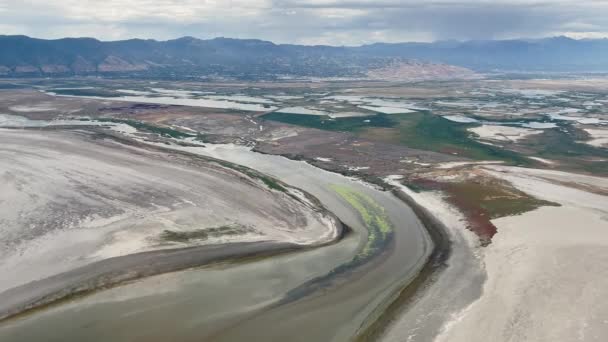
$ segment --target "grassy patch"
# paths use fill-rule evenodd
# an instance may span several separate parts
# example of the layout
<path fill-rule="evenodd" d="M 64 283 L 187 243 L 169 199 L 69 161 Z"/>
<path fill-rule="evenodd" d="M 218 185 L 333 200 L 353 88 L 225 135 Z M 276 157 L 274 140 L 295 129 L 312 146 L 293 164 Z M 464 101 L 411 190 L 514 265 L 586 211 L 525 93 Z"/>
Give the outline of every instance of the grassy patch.
<path fill-rule="evenodd" d="M 410 190 L 415 192 L 416 193 L 423 193 L 421 192 L 432 190 L 432 188 L 426 187 L 421 183 L 419 182 L 411 181 L 407 179 L 400 180 L 402 181 L 400 182 Z"/>
<path fill-rule="evenodd" d="M 478 177 L 457 182 L 448 182 L 425 178 L 416 178 L 409 181 L 425 190 L 441 190 L 447 194 L 447 201 L 459 210 L 466 217 L 467 228 L 477 235 L 484 246 L 490 244 L 493 236 L 498 232 L 491 220 L 502 217 L 522 214 L 536 209 L 543 206 L 559 206 L 559 204 L 535 198 L 515 188 L 507 181 L 489 177 Z"/>
<path fill-rule="evenodd" d="M 570 126 L 563 126 L 561 130 L 557 129 L 545 130 L 542 134 L 535 136 L 524 142 L 524 146 L 537 151 L 536 156 L 548 159 L 560 161 L 565 166 L 570 169 L 583 171 L 601 175 L 608 175 L 608 162 L 596 162 L 587 160 L 590 158 L 594 158 L 602 160 L 608 159 L 608 150 L 583 143 L 577 142 L 578 141 L 587 139 L 587 136 L 581 133 L 580 130 Z"/>
<path fill-rule="evenodd" d="M 216 160 L 214 161 L 223 166 L 237 171 L 244 174 L 253 179 L 257 179 L 263 182 L 268 188 L 282 192 L 288 193 L 288 191 L 279 181 L 273 178 L 246 167 L 228 162 L 221 160 Z"/>
<path fill-rule="evenodd" d="M 326 116 L 305 115 L 274 113 L 263 115 L 264 119 L 302 126 L 333 131 L 341 131 L 352 132 L 360 136 L 371 140 L 403 145 L 408 147 L 450 154 L 456 154 L 478 160 L 501 160 L 512 164 L 523 165 L 531 164 L 529 160 L 515 152 L 481 143 L 472 138 L 466 128 L 475 127 L 477 124 L 465 124 L 453 122 L 427 112 L 421 112 L 401 114 L 379 114 L 374 116 L 364 117 L 331 119 Z"/>
<path fill-rule="evenodd" d="M 92 89 L 51 89 L 50 91 L 59 95 L 76 96 L 111 97 L 119 97 L 125 95 L 115 91 L 107 89 L 94 88 Z"/>
<path fill-rule="evenodd" d="M 419 113 L 401 114 L 395 115 L 395 120 L 399 121 L 398 129 L 399 131 L 397 142 L 409 147 L 438 152 L 451 154 L 455 153 L 462 156 L 478 160 L 500 160 L 515 164 L 529 164 L 528 160 L 515 152 L 481 143 L 472 138 L 467 129 L 476 126 L 476 124 L 467 124 L 452 122 L 442 117 L 425 112 L 417 112 Z"/>
<path fill-rule="evenodd" d="M 452 183 L 447 185 L 447 189 L 451 196 L 458 201 L 461 205 L 472 209 L 475 207 L 479 207 L 488 219 L 494 219 L 507 216 L 519 215 L 543 206 L 559 206 L 559 204 L 535 198 L 513 187 L 509 184 L 505 182 L 496 180 L 490 181 L 473 181 L 458 183 Z"/>
<path fill-rule="evenodd" d="M 197 240 L 202 241 L 215 237 L 228 236 L 243 235 L 251 231 L 245 227 L 238 225 L 226 225 L 224 226 L 216 227 L 192 230 L 190 231 L 179 231 L 165 230 L 161 233 L 160 238 L 162 241 L 169 242 L 177 242 L 184 243 Z"/>
<path fill-rule="evenodd" d="M 355 262 L 361 259 L 365 259 L 381 250 L 381 247 L 387 242 L 389 237 L 393 232 L 393 227 L 389 221 L 384 209 L 380 206 L 370 197 L 344 186 L 336 185 L 330 187 L 358 211 L 366 226 L 368 231 L 368 239 L 365 245 L 355 259 Z"/>
<path fill-rule="evenodd" d="M 283 192 L 286 192 L 286 189 L 274 179 L 270 177 L 261 175 L 263 176 L 258 177 L 265 185 L 271 189 Z"/>
<path fill-rule="evenodd" d="M 542 135 L 538 136 L 538 140 L 530 143 L 537 148 L 540 156 L 551 158 L 552 157 L 572 157 L 587 156 L 608 157 L 608 151 L 604 149 L 596 147 L 583 143 L 576 142 L 579 140 L 583 140 L 587 138 L 587 136 L 583 135 L 575 128 L 566 125 L 562 130 L 552 129 L 554 130 L 546 130 Z"/>
<path fill-rule="evenodd" d="M 334 131 L 354 132 L 363 130 L 370 127 L 392 127 L 396 125 L 396 122 L 390 119 L 388 115 L 381 114 L 363 117 L 352 117 L 333 119 L 327 116 L 291 114 L 289 114 L 274 112 L 262 116 L 263 119 L 301 126 Z"/>

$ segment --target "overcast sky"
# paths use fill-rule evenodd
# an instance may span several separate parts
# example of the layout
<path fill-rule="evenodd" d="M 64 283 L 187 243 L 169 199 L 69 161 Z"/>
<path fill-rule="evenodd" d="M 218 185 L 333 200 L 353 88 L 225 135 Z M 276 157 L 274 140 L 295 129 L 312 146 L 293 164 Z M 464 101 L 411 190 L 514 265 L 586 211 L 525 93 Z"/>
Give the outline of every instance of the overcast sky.
<path fill-rule="evenodd" d="M 88 36 L 106 40 L 133 38 L 152 38 L 162 40 L 186 36 L 202 38 L 224 37 L 265 39 L 279 43 L 353 45 L 376 42 L 418 41 L 521 38 L 533 38 L 562 35 L 578 38 L 608 37 L 608 0 L 436 0 L 424 1 L 402 0 L 11 0 L 0 0 L 0 34 L 22 34 L 43 38 L 76 37 Z"/>

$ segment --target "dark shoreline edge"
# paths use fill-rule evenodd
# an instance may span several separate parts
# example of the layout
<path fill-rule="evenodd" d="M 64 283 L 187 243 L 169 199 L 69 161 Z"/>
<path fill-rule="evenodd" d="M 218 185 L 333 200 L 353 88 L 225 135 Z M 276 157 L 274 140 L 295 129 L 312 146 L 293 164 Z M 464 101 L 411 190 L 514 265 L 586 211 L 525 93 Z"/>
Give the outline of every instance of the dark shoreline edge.
<path fill-rule="evenodd" d="M 411 196 L 388 184 L 379 177 L 371 176 L 363 176 L 359 174 L 320 167 L 307 158 L 299 155 L 285 154 L 273 154 L 253 147 L 252 152 L 270 155 L 277 155 L 291 160 L 302 161 L 310 165 L 328 172 L 339 174 L 343 176 L 356 178 L 369 184 L 380 188 L 384 191 L 389 191 L 408 206 L 422 223 L 433 242 L 434 248 L 424 265 L 413 279 L 396 292 L 394 296 L 385 309 L 378 313 L 377 317 L 366 325 L 365 323 L 353 338 L 354 341 L 360 342 L 377 341 L 384 335 L 399 313 L 405 311 L 407 307 L 415 302 L 417 297 L 421 295 L 426 287 L 431 286 L 437 276 L 447 267 L 452 249 L 452 243 L 447 227 L 426 208 L 417 203 Z"/>
<path fill-rule="evenodd" d="M 339 170 L 326 168 L 319 166 L 310 159 L 300 155 L 286 154 L 273 154 L 254 147 L 251 151 L 262 154 L 280 156 L 292 160 L 304 162 L 314 167 L 333 173 L 348 177 L 356 178 L 383 191 L 389 191 L 408 206 L 422 223 L 434 244 L 433 250 L 425 263 L 416 276 L 409 282 L 403 285 L 401 289 L 397 291 L 386 307 L 380 312 L 374 320 L 363 324 L 352 340 L 359 342 L 365 342 L 378 341 L 384 334 L 397 317 L 399 313 L 404 311 L 415 302 L 418 297 L 424 293 L 425 288 L 432 285 L 436 278 L 448 265 L 448 261 L 452 252 L 452 243 L 448 228 L 427 209 L 418 203 L 409 195 L 393 186 L 388 184 L 382 179 L 378 177 L 361 175 L 355 172 L 343 172 Z"/>
<path fill-rule="evenodd" d="M 426 208 L 417 203 L 411 196 L 397 189 L 393 188 L 391 191 L 394 195 L 405 203 L 412 209 L 427 231 L 433 242 L 434 246 L 433 250 L 425 264 L 412 281 L 404 285 L 401 290 L 397 292 L 393 300 L 379 315 L 377 319 L 355 336 L 354 341 L 362 342 L 373 341 L 377 341 L 385 334 L 387 330 L 397 317 L 399 313 L 405 311 L 409 305 L 413 304 L 416 300 L 417 296 L 421 295 L 428 286 L 432 285 L 435 279 L 448 265 L 448 261 L 451 255 L 452 249 L 452 242 L 447 227 Z"/>
<path fill-rule="evenodd" d="M 316 245 L 301 245 L 268 241 L 224 244 L 191 247 L 145 252 L 111 258 L 92 263 L 54 276 L 22 285 L 0 293 L 0 324 L 61 303 L 68 300 L 89 295 L 148 277 L 215 265 L 229 263 L 244 263 L 266 258 L 328 246 L 338 243 L 350 233 L 351 229 L 338 220 L 339 233 L 335 239 L 324 244 Z M 74 281 L 66 283 L 67 279 Z"/>
<path fill-rule="evenodd" d="M 37 281 L 31 282 L 8 290 L 0 294 L 0 323 L 59 303 L 76 297 L 80 297 L 146 277 L 227 262 L 236 262 L 272 256 L 304 249 L 303 246 L 284 243 L 259 242 L 237 243 L 229 245 L 214 245 L 146 252 L 111 258 L 92 263 L 84 266 Z"/>
<path fill-rule="evenodd" d="M 362 177 L 358 174 L 346 173 L 317 166 L 301 156 L 285 154 L 272 154 L 253 147 L 252 152 L 270 155 L 281 156 L 288 159 L 305 162 L 319 169 L 349 177 L 357 178 L 373 186 L 379 187 L 384 191 L 389 190 L 413 210 L 418 219 L 422 222 L 434 245 L 433 251 L 417 275 L 397 292 L 387 306 L 369 325 L 365 326 L 352 338 L 356 341 L 374 341 L 379 339 L 394 320 L 398 313 L 406 309 L 427 286 L 431 285 L 434 279 L 447 265 L 447 261 L 451 253 L 451 241 L 446 227 L 432 214 L 408 195 L 387 184 L 377 177 Z M 151 274 L 137 276 L 86 290 L 64 295 L 60 298 L 56 298 L 27 307 L 17 313 L 5 315 L 0 306 L 0 323 L 10 319 L 78 296 L 90 294 L 96 291 L 118 286 L 122 284 L 149 276 L 180 271 L 191 268 L 201 267 L 217 263 L 246 261 L 250 259 L 269 257 L 277 255 L 330 245 L 338 242 L 349 232 L 349 228 L 331 213 L 341 226 L 341 231 L 335 240 L 325 244 L 312 246 L 303 246 L 283 244 L 264 250 L 251 253 L 246 252 L 241 255 L 236 253 L 217 260 Z M 98 134 L 100 138 L 109 138 L 119 142 L 140 147 L 148 148 L 152 147 L 159 150 L 167 150 L 172 152 L 199 158 L 208 161 L 222 161 L 217 159 L 163 147 L 153 146 L 97 129 L 93 126 L 57 126 L 55 127 L 33 128 L 40 130 L 52 130 L 69 129 L 77 131 L 92 131 Z M 0 294 L 0 300 L 8 292 L 21 287 L 17 287 Z M 137 256 L 135 254 L 119 258 Z M 255 243 L 241 243 L 245 244 L 257 244 Z M 156 252 L 144 252 L 143 254 Z"/>

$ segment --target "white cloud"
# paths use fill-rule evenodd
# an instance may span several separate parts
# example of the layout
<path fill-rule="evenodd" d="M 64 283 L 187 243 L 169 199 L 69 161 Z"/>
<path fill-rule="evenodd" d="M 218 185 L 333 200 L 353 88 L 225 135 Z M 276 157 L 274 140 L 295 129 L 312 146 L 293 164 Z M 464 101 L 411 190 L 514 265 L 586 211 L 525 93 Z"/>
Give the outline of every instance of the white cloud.
<path fill-rule="evenodd" d="M 57 0 L 50 2 L 46 0 L 29 0 L 27 3 L 29 8 L 47 8 L 56 13 L 62 13 L 67 19 L 109 22 L 124 22 L 132 20 L 146 20 L 155 19 L 186 23 L 202 20 L 208 20 L 219 17 L 231 18 L 248 17 L 260 15 L 262 11 L 268 8 L 271 2 L 264 0 L 230 0 L 226 1 L 216 0 L 107 0 L 100 1 L 96 0 Z"/>
<path fill-rule="evenodd" d="M 5 34 L 25 34 L 45 38 L 56 38 L 66 36 L 91 36 L 106 40 L 122 39 L 135 37 L 165 39 L 188 35 L 204 38 L 223 36 L 239 38 L 258 38 L 291 43 L 350 45 L 382 41 L 426 41 L 438 39 L 482 39 L 524 37 L 536 37 L 565 34 L 575 37 L 599 37 L 608 31 L 608 1 L 538 0 L 258 0 L 0 0 L 0 31 Z"/>
<path fill-rule="evenodd" d="M 606 31 L 595 31 L 591 32 L 577 31 L 568 32 L 568 31 L 564 32 L 560 32 L 554 35 L 563 35 L 571 38 L 578 39 L 598 39 L 607 38 L 608 36 L 608 30 Z"/>

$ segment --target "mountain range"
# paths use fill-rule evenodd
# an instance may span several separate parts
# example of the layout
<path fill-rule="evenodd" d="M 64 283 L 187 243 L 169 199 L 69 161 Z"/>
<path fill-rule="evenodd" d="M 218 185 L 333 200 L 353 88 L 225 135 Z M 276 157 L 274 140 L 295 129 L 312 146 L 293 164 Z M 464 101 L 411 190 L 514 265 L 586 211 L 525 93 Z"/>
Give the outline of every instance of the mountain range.
<path fill-rule="evenodd" d="M 269 78 L 284 77 L 373 77 L 380 75 L 398 75 L 402 73 L 407 77 L 424 79 L 426 75 L 449 78 L 470 75 L 470 70 L 481 72 L 494 71 L 560 72 L 597 72 L 608 71 L 608 39 L 578 40 L 562 37 L 528 40 L 469 41 L 465 42 L 447 41 L 431 43 L 379 43 L 354 47 L 314 46 L 279 44 L 261 40 L 220 38 L 205 40 L 189 37 L 165 41 L 136 39 L 106 42 L 90 38 L 68 38 L 53 40 L 38 39 L 25 36 L 0 36 L 0 76 L 126 75 L 134 76 L 187 78 L 195 77 Z"/>

